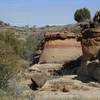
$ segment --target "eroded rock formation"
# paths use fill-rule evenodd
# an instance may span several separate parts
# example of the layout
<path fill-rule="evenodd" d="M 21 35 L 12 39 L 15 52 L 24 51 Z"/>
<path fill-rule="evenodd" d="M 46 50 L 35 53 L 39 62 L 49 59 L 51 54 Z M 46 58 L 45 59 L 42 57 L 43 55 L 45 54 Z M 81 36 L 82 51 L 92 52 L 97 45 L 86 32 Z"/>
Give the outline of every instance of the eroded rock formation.
<path fill-rule="evenodd" d="M 72 60 L 74 60 L 81 56 L 82 52 L 81 51 L 81 46 L 80 41 L 79 43 L 76 39 L 76 37 L 74 33 L 66 32 L 68 33 L 53 32 L 55 33 L 46 33 L 45 37 L 46 41 L 44 47 L 44 49 L 41 55 L 39 62 L 42 63 L 63 63 L 68 62 Z"/>
<path fill-rule="evenodd" d="M 78 74 L 81 75 L 86 75 L 96 79 L 99 81 L 100 81 L 100 27 L 95 27 L 93 28 L 89 27 L 91 28 L 87 28 L 83 30 L 82 34 L 81 45 L 82 45 L 83 57 L 81 64 L 81 66 L 78 71 Z"/>

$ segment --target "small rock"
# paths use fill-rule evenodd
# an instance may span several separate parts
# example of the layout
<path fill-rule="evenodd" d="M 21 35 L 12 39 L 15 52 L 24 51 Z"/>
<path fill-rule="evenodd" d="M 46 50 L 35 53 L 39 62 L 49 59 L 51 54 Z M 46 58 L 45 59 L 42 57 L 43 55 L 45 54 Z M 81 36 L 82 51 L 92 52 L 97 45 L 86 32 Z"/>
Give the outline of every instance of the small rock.
<path fill-rule="evenodd" d="M 68 92 L 72 89 L 71 85 L 64 85 L 62 92 L 63 91 L 64 92 Z"/>
<path fill-rule="evenodd" d="M 34 66 L 33 66 L 29 68 L 29 71 L 32 71 L 41 72 L 40 69 Z"/>
<path fill-rule="evenodd" d="M 51 85 L 51 91 L 57 91 L 61 90 L 61 85 L 58 83 L 53 83 L 53 85 Z"/>

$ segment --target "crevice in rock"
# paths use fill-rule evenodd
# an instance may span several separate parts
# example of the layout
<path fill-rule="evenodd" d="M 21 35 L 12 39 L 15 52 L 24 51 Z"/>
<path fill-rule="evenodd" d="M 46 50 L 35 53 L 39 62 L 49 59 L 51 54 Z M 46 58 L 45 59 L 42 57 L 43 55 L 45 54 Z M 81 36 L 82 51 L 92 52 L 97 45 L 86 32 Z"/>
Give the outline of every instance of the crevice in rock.
<path fill-rule="evenodd" d="M 39 87 L 37 83 L 32 79 L 31 78 L 32 84 L 30 86 L 31 89 L 34 90 L 38 90 L 38 86 Z"/>

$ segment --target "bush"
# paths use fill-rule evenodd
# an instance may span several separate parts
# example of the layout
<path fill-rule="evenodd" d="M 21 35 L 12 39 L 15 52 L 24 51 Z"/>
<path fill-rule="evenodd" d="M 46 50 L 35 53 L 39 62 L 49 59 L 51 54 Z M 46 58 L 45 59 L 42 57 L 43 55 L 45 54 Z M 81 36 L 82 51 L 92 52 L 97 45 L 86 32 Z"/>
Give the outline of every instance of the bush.
<path fill-rule="evenodd" d="M 16 66 L 18 58 L 19 59 L 21 58 L 17 55 L 16 54 L 14 50 L 8 42 L 6 45 L 6 42 L 2 40 L 0 40 L 0 88 L 5 88 L 7 86 L 7 82 L 9 78 L 10 78 L 14 75 L 16 75 L 17 69 L 20 69 L 18 68 L 20 67 Z"/>
<path fill-rule="evenodd" d="M 31 55 L 38 49 L 38 46 L 42 40 L 42 36 L 39 34 L 35 34 L 27 36 L 28 37 L 24 40 L 26 41 L 20 40 L 20 39 L 16 37 L 15 32 L 14 30 L 10 29 L 8 29 L 8 30 L 4 32 L 0 32 L 0 88 L 4 89 L 5 87 L 6 89 L 8 80 L 18 75 L 16 74 L 21 71 L 25 68 L 26 68 L 27 63 L 26 65 L 27 60 L 26 62 L 24 61 L 29 59 L 28 58 L 30 59 Z M 26 56 L 27 55 L 29 56 Z"/>
<path fill-rule="evenodd" d="M 42 33 L 35 33 L 33 34 L 28 36 L 26 40 L 26 45 L 25 43 L 26 49 L 25 48 L 23 56 L 24 58 L 25 59 L 32 62 L 33 58 L 32 60 L 32 55 L 38 50 L 41 44 L 41 43 L 44 39 L 44 34 Z"/>
<path fill-rule="evenodd" d="M 97 11 L 93 19 L 93 20 L 96 24 L 100 25 L 100 11 Z"/>
<path fill-rule="evenodd" d="M 76 10 L 75 14 L 74 15 L 74 19 L 78 22 L 83 22 L 89 20 L 91 17 L 90 11 L 86 8 L 84 8 Z"/>
<path fill-rule="evenodd" d="M 38 48 L 41 42 L 44 38 L 44 35 L 43 34 L 39 32 L 40 33 L 36 33 L 32 34 L 34 33 L 30 31 L 24 31 L 26 30 L 22 31 L 18 30 L 18 32 L 16 29 L 12 28 L 7 29 L 6 27 L 6 29 L 2 31 L 1 29 L 0 34 L 0 88 L 4 89 L 5 88 L 6 88 L 8 84 L 8 80 L 14 77 L 14 78 L 17 77 L 17 73 L 20 72 L 21 72 L 27 67 L 25 66 L 29 66 L 29 63 L 33 63 L 31 61 L 32 54 L 34 54 L 34 53 Z M 1 21 L 0 23 L 2 23 Z"/>
<path fill-rule="evenodd" d="M 22 48 L 19 42 L 16 38 L 13 32 L 12 32 L 8 30 L 6 32 L 0 33 L 0 88 L 6 88 L 7 86 L 7 81 L 14 76 L 16 76 L 17 72 L 21 71 L 20 70 L 23 65 L 23 63 L 18 63 L 20 62 L 18 61 L 22 59 L 20 55 L 21 48 Z"/>

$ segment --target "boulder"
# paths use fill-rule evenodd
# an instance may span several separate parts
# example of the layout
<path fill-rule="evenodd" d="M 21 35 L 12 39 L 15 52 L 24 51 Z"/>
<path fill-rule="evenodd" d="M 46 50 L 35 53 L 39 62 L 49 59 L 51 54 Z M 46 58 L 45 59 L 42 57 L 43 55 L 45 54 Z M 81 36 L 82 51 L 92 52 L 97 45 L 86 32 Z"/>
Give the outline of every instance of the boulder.
<path fill-rule="evenodd" d="M 32 81 L 31 87 L 34 91 L 35 90 L 42 87 L 45 83 L 47 80 L 47 76 L 43 73 L 34 73 L 31 79 Z"/>

